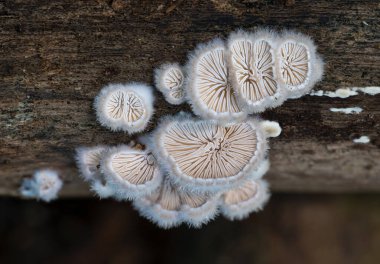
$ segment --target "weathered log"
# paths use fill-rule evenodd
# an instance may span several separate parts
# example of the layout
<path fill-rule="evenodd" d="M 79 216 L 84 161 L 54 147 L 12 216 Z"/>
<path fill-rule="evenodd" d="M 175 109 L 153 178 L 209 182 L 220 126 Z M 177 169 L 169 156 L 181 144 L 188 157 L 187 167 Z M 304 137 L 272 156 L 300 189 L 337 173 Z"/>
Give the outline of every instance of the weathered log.
<path fill-rule="evenodd" d="M 308 34 L 314 38 L 326 63 L 326 72 L 324 80 L 316 86 L 316 90 L 334 91 L 338 88 L 358 86 L 374 86 L 380 84 L 380 15 L 379 1 L 255 1 L 245 0 L 179 1 L 147 1 L 99 0 L 95 1 L 1 0 L 0 8 L 0 195 L 18 195 L 18 188 L 23 177 L 29 177 L 35 169 L 47 167 L 59 170 L 66 183 L 61 196 L 77 197 L 89 195 L 88 188 L 79 178 L 73 157 L 75 147 L 84 145 L 125 143 L 134 138 L 122 133 L 113 133 L 97 124 L 92 105 L 93 99 L 103 85 L 112 82 L 138 81 L 152 83 L 153 68 L 167 61 L 186 62 L 188 53 L 199 43 L 218 37 L 224 37 L 237 28 L 251 30 L 264 26 L 276 29 L 291 28 Z M 310 96 L 288 101 L 282 106 L 267 112 L 262 116 L 279 122 L 284 130 L 280 137 L 271 141 L 270 157 L 272 164 L 268 177 L 274 191 L 380 191 L 380 104 L 379 97 L 361 93 L 346 99 Z M 188 105 L 172 106 L 165 102 L 161 94 L 157 93 L 156 112 L 148 130 L 153 129 L 161 116 L 189 109 Z M 330 107 L 354 107 L 364 108 L 361 113 L 348 115 L 329 111 Z M 352 139 L 366 135 L 372 140 L 367 144 L 355 144 Z"/>

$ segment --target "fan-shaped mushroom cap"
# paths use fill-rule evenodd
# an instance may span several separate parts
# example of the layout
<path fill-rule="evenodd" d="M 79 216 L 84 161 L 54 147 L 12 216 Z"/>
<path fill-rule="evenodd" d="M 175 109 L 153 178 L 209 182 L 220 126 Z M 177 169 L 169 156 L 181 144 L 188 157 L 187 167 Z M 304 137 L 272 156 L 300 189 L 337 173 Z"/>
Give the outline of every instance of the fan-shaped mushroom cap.
<path fill-rule="evenodd" d="M 278 61 L 277 66 L 277 70 L 279 77 L 279 82 L 283 84 L 289 91 L 291 98 L 297 98 L 309 92 L 317 82 L 321 80 L 323 75 L 323 62 L 321 58 L 317 53 L 314 43 L 310 37 L 299 33 L 287 31 L 282 34 L 278 47 L 277 46 L 276 56 Z"/>
<path fill-rule="evenodd" d="M 21 194 L 25 197 L 35 198 L 40 199 L 46 202 L 49 202 L 57 198 L 59 192 L 63 185 L 62 181 L 59 177 L 57 172 L 53 170 L 49 169 L 42 169 L 37 171 L 33 174 L 33 178 L 29 179 L 24 179 L 21 186 L 20 190 Z"/>
<path fill-rule="evenodd" d="M 179 192 L 181 200 L 182 207 L 181 208 L 181 217 L 185 223 L 192 227 L 198 228 L 205 224 L 214 219 L 218 212 L 218 199 L 221 195 L 218 193 L 198 193 L 186 191 L 185 189 L 180 189 Z"/>
<path fill-rule="evenodd" d="M 174 182 L 187 189 L 200 192 L 215 191 L 231 188 L 249 175 L 262 161 L 267 149 L 266 137 L 261 128 L 258 120 L 252 119 L 245 122 L 231 125 L 226 127 L 218 125 L 215 121 L 194 119 L 186 115 L 180 115 L 170 118 L 166 118 L 159 126 L 153 135 L 151 148 L 159 161 L 161 166 L 166 170 Z"/>
<path fill-rule="evenodd" d="M 250 180 L 246 182 L 241 186 L 237 188 L 228 191 L 222 195 L 221 212 L 227 218 L 231 220 L 240 219 L 247 217 L 250 213 L 255 212 L 261 210 L 268 200 L 270 196 L 268 188 L 268 183 L 261 179 L 259 180 Z"/>
<path fill-rule="evenodd" d="M 100 166 L 100 162 L 102 155 L 106 152 L 108 148 L 102 145 L 99 145 L 94 147 L 80 147 L 76 149 L 76 154 L 75 158 L 77 163 L 77 166 L 83 179 L 87 181 L 96 180 L 101 178 Z"/>
<path fill-rule="evenodd" d="M 176 63 L 170 63 L 166 64 L 162 64 L 159 68 L 155 69 L 154 73 L 155 85 L 159 91 L 161 91 L 165 98 L 167 102 L 176 105 L 183 103 L 185 100 L 185 92 L 184 85 L 185 77 L 182 68 Z"/>
<path fill-rule="evenodd" d="M 101 161 L 101 168 L 102 172 L 105 176 L 106 181 L 113 190 L 114 188 L 115 195 L 120 199 L 131 199 L 149 194 L 160 186 L 162 179 L 162 175 L 158 167 L 156 160 L 153 156 L 150 151 L 133 148 L 124 145 L 110 149 Z"/>
<path fill-rule="evenodd" d="M 126 131 L 132 134 L 138 132 L 143 131 L 146 127 L 153 113 L 153 103 L 154 99 L 153 97 L 152 88 L 142 83 L 130 83 L 126 84 L 109 84 L 102 89 L 96 98 L 94 104 L 98 120 L 102 125 L 107 127 L 114 131 L 120 131 L 118 130 Z"/>
<path fill-rule="evenodd" d="M 209 119 L 216 120 L 219 124 L 224 124 L 232 122 L 238 122 L 244 120 L 247 114 L 243 112 L 237 101 L 229 79 L 229 71 L 227 63 L 227 59 L 228 55 L 222 40 L 217 39 L 206 44 L 199 45 L 191 56 L 187 68 L 188 74 L 186 90 L 188 100 L 192 107 L 194 113 L 205 119 Z"/>
<path fill-rule="evenodd" d="M 166 229 L 174 227 L 180 225 L 182 222 L 180 215 L 181 202 L 180 197 L 177 191 L 171 183 L 166 177 L 163 182 L 161 187 L 150 195 L 138 198 L 132 202 L 137 211 L 138 210 L 141 215 L 161 227 Z"/>
<path fill-rule="evenodd" d="M 193 227 L 199 227 L 214 218 L 217 212 L 219 194 L 198 194 L 189 192 L 172 183 L 169 178 L 165 178 L 161 187 L 150 195 L 134 200 L 133 205 L 140 213 L 140 214 L 163 228 L 170 228 L 178 225 L 184 222 Z"/>
<path fill-rule="evenodd" d="M 287 90 L 280 86 L 277 80 L 278 78 L 276 73 L 274 52 L 277 44 L 277 37 L 274 32 L 267 30 L 260 30 L 253 34 L 242 31 L 238 31 L 231 34 L 228 41 L 229 59 L 229 64 L 231 76 L 231 80 L 239 102 L 251 113 L 263 112 L 266 108 L 278 106 L 286 99 L 287 94 Z"/>
<path fill-rule="evenodd" d="M 104 176 L 101 172 L 100 167 L 101 160 L 109 148 L 107 146 L 100 145 L 93 147 L 80 147 L 76 149 L 76 157 L 75 157 L 80 174 L 85 181 L 89 181 L 90 189 L 100 198 L 108 198 L 114 196 L 114 191 L 105 181 Z"/>

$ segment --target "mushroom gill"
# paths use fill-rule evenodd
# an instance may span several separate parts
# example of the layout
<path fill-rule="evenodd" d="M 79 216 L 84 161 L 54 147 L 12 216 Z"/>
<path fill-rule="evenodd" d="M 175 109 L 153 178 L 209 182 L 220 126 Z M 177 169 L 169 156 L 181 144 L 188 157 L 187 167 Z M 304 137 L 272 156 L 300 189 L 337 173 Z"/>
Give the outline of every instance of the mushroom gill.
<path fill-rule="evenodd" d="M 153 113 L 153 96 L 151 87 L 144 84 L 136 83 L 131 83 L 127 84 L 111 84 L 103 88 L 95 100 L 94 105 L 99 122 L 103 125 L 115 131 L 120 131 L 118 130 L 126 131 L 132 134 L 133 133 L 139 132 L 145 129 Z"/>
<path fill-rule="evenodd" d="M 230 53 L 230 70 L 234 89 L 241 103 L 248 108 L 249 112 L 253 113 L 261 112 L 270 107 L 277 106 L 285 100 L 286 96 L 283 89 L 278 85 L 275 70 L 275 60 L 274 56 L 275 36 L 273 32 L 262 30 L 254 34 L 250 34 L 240 31 L 233 34 L 229 37 L 228 45 L 228 49 Z"/>
<path fill-rule="evenodd" d="M 323 61 L 317 53 L 316 48 L 311 38 L 300 33 L 290 32 L 284 32 L 278 46 L 276 53 L 278 60 L 277 70 L 279 74 L 279 80 L 288 90 L 292 98 L 297 98 L 309 92 L 316 83 L 322 79 L 323 73 Z"/>
<path fill-rule="evenodd" d="M 100 161 L 104 153 L 107 149 L 107 146 L 99 145 L 94 147 L 80 147 L 76 149 L 76 157 L 77 166 L 84 180 L 88 181 L 100 179 Z"/>
<path fill-rule="evenodd" d="M 191 57 L 188 67 L 189 77 L 188 75 L 187 92 L 189 102 L 192 106 L 194 112 L 202 118 L 215 120 L 222 124 L 240 121 L 246 117 L 246 113 L 244 113 L 238 103 L 232 88 L 232 84 L 229 80 L 229 71 L 227 63 L 227 59 L 228 55 L 223 42 L 218 39 L 204 45 L 199 45 Z"/>
<path fill-rule="evenodd" d="M 256 180 L 248 180 L 242 185 L 234 189 L 225 192 L 222 196 L 221 211 L 223 215 L 227 218 L 231 220 L 240 219 L 247 217 L 250 213 L 255 212 L 261 210 L 268 200 L 270 196 L 268 188 L 268 183 L 261 179 Z"/>
<path fill-rule="evenodd" d="M 186 223 L 190 226 L 199 227 L 203 224 L 214 218 L 217 212 L 218 203 L 217 202 L 218 195 L 192 193 L 182 189 L 177 185 L 171 182 L 169 178 L 165 178 L 160 188 L 150 195 L 136 199 L 133 204 L 135 208 L 139 211 L 141 215 L 155 223 L 159 226 L 165 228 L 169 228 L 180 225 L 182 223 Z"/>
<path fill-rule="evenodd" d="M 229 188 L 243 179 L 254 169 L 259 165 L 263 158 L 267 148 L 265 136 L 257 120 L 252 119 L 248 121 L 231 125 L 227 127 L 218 125 L 215 121 L 197 120 L 181 116 L 176 117 L 171 120 L 164 121 L 155 133 L 153 142 L 154 146 L 150 148 L 153 149 L 155 156 L 159 158 L 173 180 L 185 188 L 201 191 L 212 191 Z"/>
<path fill-rule="evenodd" d="M 176 63 L 171 63 L 169 64 L 164 64 L 155 70 L 154 74 L 155 80 L 155 85 L 157 89 L 161 91 L 167 101 L 172 104 L 177 105 L 183 103 L 185 100 L 184 81 L 185 77 L 181 67 Z"/>
<path fill-rule="evenodd" d="M 146 195 L 152 192 L 160 186 L 162 179 L 162 175 L 158 167 L 156 160 L 153 156 L 150 151 L 129 147 L 125 145 L 121 145 L 121 146 L 113 148 L 106 153 L 101 162 L 101 169 L 109 186 L 114 189 L 114 190 L 118 199 L 131 199 L 145 195 Z"/>

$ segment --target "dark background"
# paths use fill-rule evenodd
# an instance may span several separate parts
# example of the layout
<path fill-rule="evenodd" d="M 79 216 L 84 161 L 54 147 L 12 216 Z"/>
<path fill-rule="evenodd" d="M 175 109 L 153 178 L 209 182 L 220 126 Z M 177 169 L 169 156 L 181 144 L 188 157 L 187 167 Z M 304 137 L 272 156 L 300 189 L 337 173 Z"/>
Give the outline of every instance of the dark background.
<path fill-rule="evenodd" d="M 170 230 L 161 230 L 137 214 L 128 203 L 120 203 L 112 201 L 100 201 L 96 199 L 81 199 L 62 200 L 49 204 L 32 201 L 26 201 L 4 198 L 0 199 L 0 263 L 226 263 L 336 263 L 380 263 L 380 196 L 371 194 L 342 195 L 294 194 L 274 194 L 264 211 L 260 213 L 252 215 L 247 220 L 230 222 L 220 217 L 201 229 L 190 229 L 185 226 Z"/>

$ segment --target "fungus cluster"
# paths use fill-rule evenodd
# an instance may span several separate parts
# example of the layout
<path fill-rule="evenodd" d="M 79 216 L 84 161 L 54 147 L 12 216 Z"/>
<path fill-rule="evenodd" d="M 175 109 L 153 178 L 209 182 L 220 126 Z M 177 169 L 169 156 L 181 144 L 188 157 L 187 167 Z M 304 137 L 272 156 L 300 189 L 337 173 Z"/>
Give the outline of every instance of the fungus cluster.
<path fill-rule="evenodd" d="M 297 98 L 309 92 L 316 82 L 322 78 L 323 64 L 311 39 L 304 35 L 287 31 L 280 34 L 266 30 L 260 30 L 254 33 L 239 31 L 231 34 L 227 40 L 217 39 L 205 44 L 201 44 L 190 54 L 188 63 L 181 67 L 178 63 L 166 63 L 154 70 L 154 84 L 169 104 L 189 103 L 197 117 L 182 112 L 174 116 L 164 116 L 152 133 L 140 138 L 139 142 L 116 146 L 101 146 L 78 148 L 76 158 L 78 166 L 84 180 L 89 182 L 92 190 L 101 198 L 109 197 L 119 200 L 130 200 L 142 216 L 164 228 L 170 228 L 184 223 L 198 228 L 220 213 L 230 220 L 245 218 L 251 213 L 262 209 L 270 196 L 267 182 L 262 178 L 269 169 L 268 150 L 268 138 L 280 136 L 281 128 L 277 122 L 263 120 L 256 114 L 280 105 L 289 98 Z M 130 134 L 144 131 L 153 113 L 153 95 L 150 86 L 138 83 L 122 84 L 112 84 L 104 87 L 96 98 L 94 105 L 99 122 L 114 131 L 124 131 Z"/>

